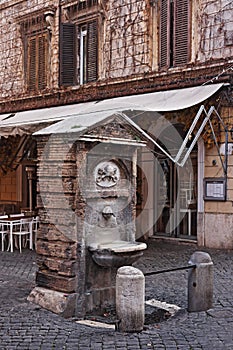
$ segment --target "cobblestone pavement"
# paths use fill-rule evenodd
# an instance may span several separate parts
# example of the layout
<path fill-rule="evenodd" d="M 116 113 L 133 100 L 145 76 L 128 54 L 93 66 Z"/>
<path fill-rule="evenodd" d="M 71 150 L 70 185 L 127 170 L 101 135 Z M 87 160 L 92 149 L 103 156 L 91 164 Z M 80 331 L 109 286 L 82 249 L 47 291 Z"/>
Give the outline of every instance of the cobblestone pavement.
<path fill-rule="evenodd" d="M 34 285 L 36 267 L 35 260 L 35 252 L 24 250 L 21 255 L 17 250 L 13 253 L 7 252 L 0 252 L 0 301 L 1 305 L 0 322 L 0 349 L 30 349 L 57 350 L 64 349 L 87 350 L 139 350 L 154 349 L 158 350 L 165 349 L 171 350 L 176 349 L 201 349 L 210 350 L 233 349 L 233 295 L 232 291 L 233 283 L 233 251 L 227 251 L 199 249 L 193 244 L 180 244 L 173 242 L 167 242 L 151 239 L 148 243 L 149 248 L 139 262 L 134 265 L 144 272 L 187 265 L 189 259 L 194 251 L 201 250 L 209 253 L 214 263 L 214 307 L 206 312 L 190 313 L 186 312 L 187 304 L 187 270 L 165 273 L 146 277 L 146 300 L 153 298 L 180 306 L 181 310 L 174 316 L 164 321 L 146 326 L 144 331 L 140 333 L 122 333 L 106 328 L 99 328 L 81 325 L 73 320 L 65 320 L 54 314 L 28 302 L 26 298 Z"/>

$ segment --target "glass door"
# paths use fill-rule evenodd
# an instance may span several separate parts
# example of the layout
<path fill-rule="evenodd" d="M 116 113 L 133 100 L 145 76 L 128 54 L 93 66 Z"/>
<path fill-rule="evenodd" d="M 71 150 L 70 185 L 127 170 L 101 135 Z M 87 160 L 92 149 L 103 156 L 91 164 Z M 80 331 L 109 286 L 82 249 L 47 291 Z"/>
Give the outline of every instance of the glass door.
<path fill-rule="evenodd" d="M 155 218 L 157 215 L 157 220 L 154 227 L 155 235 L 183 238 L 188 238 L 195 239 L 196 235 L 197 200 L 197 181 L 196 177 L 197 173 L 197 161 L 196 152 L 193 152 L 191 159 L 193 171 L 187 170 L 175 165 L 169 158 L 159 159 L 157 169 L 155 169 Z"/>

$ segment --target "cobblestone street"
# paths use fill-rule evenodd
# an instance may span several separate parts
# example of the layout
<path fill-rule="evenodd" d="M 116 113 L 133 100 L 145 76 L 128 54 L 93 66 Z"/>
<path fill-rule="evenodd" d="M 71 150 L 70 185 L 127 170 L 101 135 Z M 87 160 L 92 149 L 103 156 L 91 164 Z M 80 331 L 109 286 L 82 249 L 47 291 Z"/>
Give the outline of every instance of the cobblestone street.
<path fill-rule="evenodd" d="M 150 239 L 147 250 L 139 262 L 134 266 L 146 272 L 187 265 L 190 257 L 194 251 L 201 250 L 209 253 L 214 263 L 214 308 L 205 312 L 187 313 L 187 281 L 188 271 L 184 270 L 154 275 L 146 277 L 146 300 L 155 299 L 178 305 L 181 309 L 177 314 L 162 322 L 146 325 L 143 332 L 130 334 L 120 333 L 112 329 L 106 328 L 86 326 L 78 323 L 73 319 L 65 320 L 54 314 L 28 302 L 27 297 L 34 285 L 36 266 L 35 261 L 36 257 L 35 252 L 24 250 L 21 255 L 17 250 L 13 253 L 5 252 L 0 252 L 0 295 L 1 303 L 0 326 L 0 349 L 18 349 L 22 350 L 31 349 L 58 350 L 65 349 L 88 350 L 139 350 L 154 349 L 158 350 L 165 349 L 171 350 L 176 349 L 206 349 L 210 350 L 233 349 L 233 295 L 232 291 L 233 281 L 233 251 L 227 251 L 203 249 L 199 249 L 193 244 L 180 244 L 176 242 L 165 242 L 154 239 Z"/>

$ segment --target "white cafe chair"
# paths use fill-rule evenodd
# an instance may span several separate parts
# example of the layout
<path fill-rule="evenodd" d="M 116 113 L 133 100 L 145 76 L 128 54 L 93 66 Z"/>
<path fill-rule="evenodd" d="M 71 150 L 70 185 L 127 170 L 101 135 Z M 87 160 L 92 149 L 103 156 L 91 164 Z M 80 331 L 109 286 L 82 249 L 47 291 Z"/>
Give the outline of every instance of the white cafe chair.
<path fill-rule="evenodd" d="M 4 245 L 6 238 L 9 233 L 8 225 L 4 223 L 0 223 L 0 231 L 1 237 L 2 247 L 2 251 L 4 251 Z M 1 217 L 0 215 L 0 219 L 3 219 L 8 218 L 8 215 L 2 215 Z"/>
<path fill-rule="evenodd" d="M 26 236 L 26 240 L 30 242 L 30 246 L 29 244 L 30 249 L 32 249 L 32 219 L 30 218 L 21 218 L 20 220 L 14 223 L 13 224 L 13 233 L 12 231 L 13 238 L 15 237 L 13 236 L 17 236 L 19 241 L 19 246 L 20 254 L 22 251 L 22 238 Z M 14 239 L 13 240 L 12 238 L 12 243 L 14 240 Z"/>

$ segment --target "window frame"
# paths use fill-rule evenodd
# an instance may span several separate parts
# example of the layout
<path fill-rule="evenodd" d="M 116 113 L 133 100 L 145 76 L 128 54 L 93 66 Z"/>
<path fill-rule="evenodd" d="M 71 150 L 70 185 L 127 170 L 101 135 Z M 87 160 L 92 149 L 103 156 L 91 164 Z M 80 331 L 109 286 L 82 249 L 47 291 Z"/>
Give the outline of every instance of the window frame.
<path fill-rule="evenodd" d="M 77 21 L 77 23 L 66 22 L 61 24 L 60 39 L 60 86 L 66 86 L 83 85 L 89 83 L 98 81 L 99 52 L 99 43 L 98 32 L 99 24 L 98 17 L 95 17 L 89 20 Z M 70 60 L 71 66 L 66 69 L 67 64 L 66 60 Z M 67 40 L 63 42 L 65 37 Z M 64 29 L 66 32 L 64 35 Z M 66 75 L 67 70 L 68 74 Z"/>

